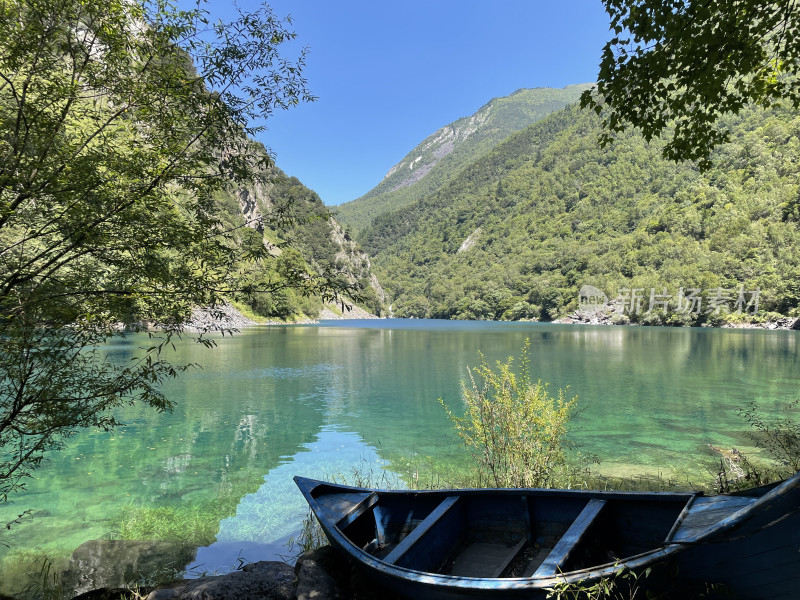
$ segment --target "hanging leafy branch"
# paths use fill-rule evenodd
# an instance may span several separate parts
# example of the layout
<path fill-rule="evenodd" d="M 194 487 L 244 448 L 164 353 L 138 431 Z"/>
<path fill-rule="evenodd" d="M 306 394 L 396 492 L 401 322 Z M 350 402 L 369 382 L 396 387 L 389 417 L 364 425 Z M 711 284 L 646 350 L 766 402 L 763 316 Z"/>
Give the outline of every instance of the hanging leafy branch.
<path fill-rule="evenodd" d="M 605 130 L 600 139 L 602 146 L 611 143 L 618 134 L 630 126 L 640 130 L 647 141 L 666 133 L 670 138 L 663 151 L 665 157 L 675 160 L 695 160 L 703 171 L 709 167 L 711 153 L 715 147 L 729 139 L 729 133 L 717 126 L 722 115 L 735 114 L 751 103 L 767 107 L 786 99 L 794 108 L 800 107 L 800 6 L 796 0 L 775 0 L 766 2 L 757 0 L 604 0 L 614 38 L 604 45 L 596 88 L 582 94 L 581 105 L 593 109 L 603 118 Z"/>

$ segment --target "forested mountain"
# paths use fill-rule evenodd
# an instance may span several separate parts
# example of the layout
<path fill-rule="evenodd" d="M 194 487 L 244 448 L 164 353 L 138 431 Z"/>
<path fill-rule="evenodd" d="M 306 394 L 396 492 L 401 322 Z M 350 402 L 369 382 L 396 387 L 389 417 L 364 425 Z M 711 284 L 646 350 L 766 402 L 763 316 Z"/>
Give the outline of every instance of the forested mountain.
<path fill-rule="evenodd" d="M 702 174 L 693 164 L 668 162 L 661 157 L 661 143 L 647 143 L 635 133 L 626 132 L 605 150 L 599 147 L 600 122 L 594 113 L 572 106 L 553 114 L 514 135 L 464 168 L 446 185 L 404 207 L 377 217 L 360 238 L 392 300 L 396 316 L 468 319 L 555 319 L 577 309 L 580 288 L 587 284 L 622 302 L 631 301 L 631 289 L 641 298 L 639 311 L 630 310 L 619 318 L 648 323 L 693 324 L 727 319 L 720 303 L 732 309 L 744 297 L 750 305 L 744 313 L 753 312 L 755 299 L 761 319 L 768 311 L 797 316 L 800 291 L 800 114 L 787 111 L 746 111 L 724 124 L 732 129 L 732 141 L 713 154 L 713 168 Z M 688 296 L 690 291 L 702 299 L 691 311 L 678 311 L 679 296 Z M 648 313 L 651 290 L 661 299 L 670 299 Z"/>
<path fill-rule="evenodd" d="M 424 140 L 389 171 L 380 184 L 362 197 L 337 207 L 337 218 L 358 232 L 364 229 L 379 215 L 401 208 L 421 199 L 448 183 L 461 169 L 487 152 L 510 135 L 521 130 L 549 114 L 577 101 L 582 91 L 589 88 L 591 84 L 578 84 L 559 89 L 547 88 L 521 89 L 506 97 L 494 98 L 469 117 L 464 117 L 443 127 Z"/>
<path fill-rule="evenodd" d="M 235 277 L 234 287 L 239 290 L 232 299 L 247 307 L 260 317 L 283 319 L 317 317 L 323 306 L 323 299 L 315 295 L 303 295 L 303 289 L 285 285 L 289 272 L 302 273 L 334 283 L 337 289 L 350 290 L 350 298 L 370 312 L 380 314 L 384 308 L 384 292 L 372 271 L 369 257 L 329 213 L 316 193 L 304 186 L 297 178 L 288 176 L 276 167 L 271 167 L 267 185 L 227 190 L 218 194 L 216 204 L 223 220 L 230 229 L 236 231 L 239 242 L 245 249 L 265 244 L 272 259 L 243 261 Z"/>

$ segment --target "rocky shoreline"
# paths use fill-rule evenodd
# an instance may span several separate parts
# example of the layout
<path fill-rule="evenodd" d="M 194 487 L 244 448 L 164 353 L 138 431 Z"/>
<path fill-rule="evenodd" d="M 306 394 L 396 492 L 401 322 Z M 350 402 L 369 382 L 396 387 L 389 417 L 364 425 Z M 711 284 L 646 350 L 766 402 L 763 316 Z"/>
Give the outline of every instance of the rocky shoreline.
<path fill-rule="evenodd" d="M 221 575 L 179 580 L 152 589 L 104 588 L 95 589 L 76 596 L 72 600 L 249 600 L 253 599 L 268 600 L 393 600 L 393 597 L 364 580 L 358 572 L 328 545 L 305 553 L 299 557 L 294 566 L 278 561 L 262 561 L 243 565 L 239 570 Z"/>
<path fill-rule="evenodd" d="M 227 331 L 257 325 L 257 322 L 245 316 L 228 302 L 214 307 L 195 308 L 192 312 L 191 317 L 184 326 L 184 330 L 205 333 L 215 331 Z"/>
<path fill-rule="evenodd" d="M 247 317 L 228 302 L 214 307 L 194 308 L 191 317 L 183 327 L 186 331 L 203 333 L 236 330 L 248 327 L 264 325 L 315 324 L 322 320 L 355 319 L 378 319 L 380 318 L 353 304 L 347 309 L 340 311 L 338 305 L 325 305 L 317 319 L 307 319 L 291 322 L 274 320 L 256 321 Z"/>
<path fill-rule="evenodd" d="M 634 323 L 630 323 L 629 319 L 620 320 L 619 315 L 612 311 L 601 311 L 586 313 L 576 311 L 565 317 L 553 321 L 553 323 L 564 324 L 612 325 L 637 325 Z M 800 317 L 781 317 L 774 320 L 769 320 L 762 323 L 724 323 L 718 328 L 755 329 L 780 330 L 800 330 Z M 657 325 L 661 327 L 670 327 L 670 325 Z"/>

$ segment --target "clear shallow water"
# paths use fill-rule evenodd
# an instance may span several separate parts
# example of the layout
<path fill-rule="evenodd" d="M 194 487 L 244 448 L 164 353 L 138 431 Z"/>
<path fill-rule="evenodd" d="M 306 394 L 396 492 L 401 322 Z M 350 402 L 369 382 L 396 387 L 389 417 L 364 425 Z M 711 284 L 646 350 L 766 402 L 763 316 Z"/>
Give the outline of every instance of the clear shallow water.
<path fill-rule="evenodd" d="M 26 550 L 68 555 L 83 542 L 109 536 L 115 516 L 128 506 L 182 506 L 213 501 L 224 493 L 236 493 L 230 512 L 220 522 L 216 543 L 199 550 L 191 567 L 196 571 L 223 571 L 237 566 L 239 557 L 251 561 L 289 554 L 284 541 L 296 531 L 306 509 L 290 478 L 294 475 L 325 476 L 349 472 L 354 467 L 376 469 L 457 460 L 462 451 L 437 398 L 458 407 L 461 382 L 482 351 L 491 362 L 518 355 L 526 337 L 531 339 L 531 372 L 557 389 L 568 385 L 583 409 L 575 438 L 585 451 L 600 455 L 600 471 L 616 474 L 688 472 L 701 477 L 715 461 L 707 446 L 750 448 L 745 425 L 735 410 L 753 397 L 769 412 L 797 396 L 800 382 L 799 333 L 780 331 L 571 326 L 542 324 L 421 321 L 343 321 L 318 325 L 256 328 L 218 340 L 218 348 L 209 350 L 187 341 L 178 345 L 178 361 L 204 365 L 167 385 L 167 394 L 177 405 L 173 413 L 163 415 L 129 408 L 121 416 L 127 425 L 113 432 L 85 431 L 74 437 L 65 450 L 52 456 L 13 505 L 0 506 L 0 524 L 13 519 L 24 508 L 34 515 L 0 536 L 0 560 Z M 109 346 L 110 360 L 127 360 L 144 340 L 131 337 Z"/>

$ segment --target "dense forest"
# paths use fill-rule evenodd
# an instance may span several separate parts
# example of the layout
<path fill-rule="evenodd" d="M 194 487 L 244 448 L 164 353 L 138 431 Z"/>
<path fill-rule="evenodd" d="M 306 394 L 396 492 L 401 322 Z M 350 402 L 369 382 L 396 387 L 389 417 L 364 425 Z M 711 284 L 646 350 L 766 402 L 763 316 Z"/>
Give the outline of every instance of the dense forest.
<path fill-rule="evenodd" d="M 599 147 L 600 119 L 592 112 L 572 106 L 548 116 L 502 142 L 459 171 L 446 184 L 409 205 L 377 216 L 360 238 L 390 296 L 395 316 L 455 319 L 556 319 L 577 310 L 582 286 L 594 286 L 612 300 L 631 301 L 631 289 L 642 298 L 614 316 L 621 322 L 686 325 L 799 314 L 800 290 L 800 114 L 786 110 L 746 111 L 723 124 L 731 130 L 731 141 L 714 152 L 712 169 L 702 173 L 691 163 L 674 164 L 661 157 L 661 142 L 647 143 L 634 132 L 621 133 L 610 147 Z M 700 300 L 688 310 L 678 304 L 692 293 Z M 660 300 L 651 311 L 651 292 Z"/>

